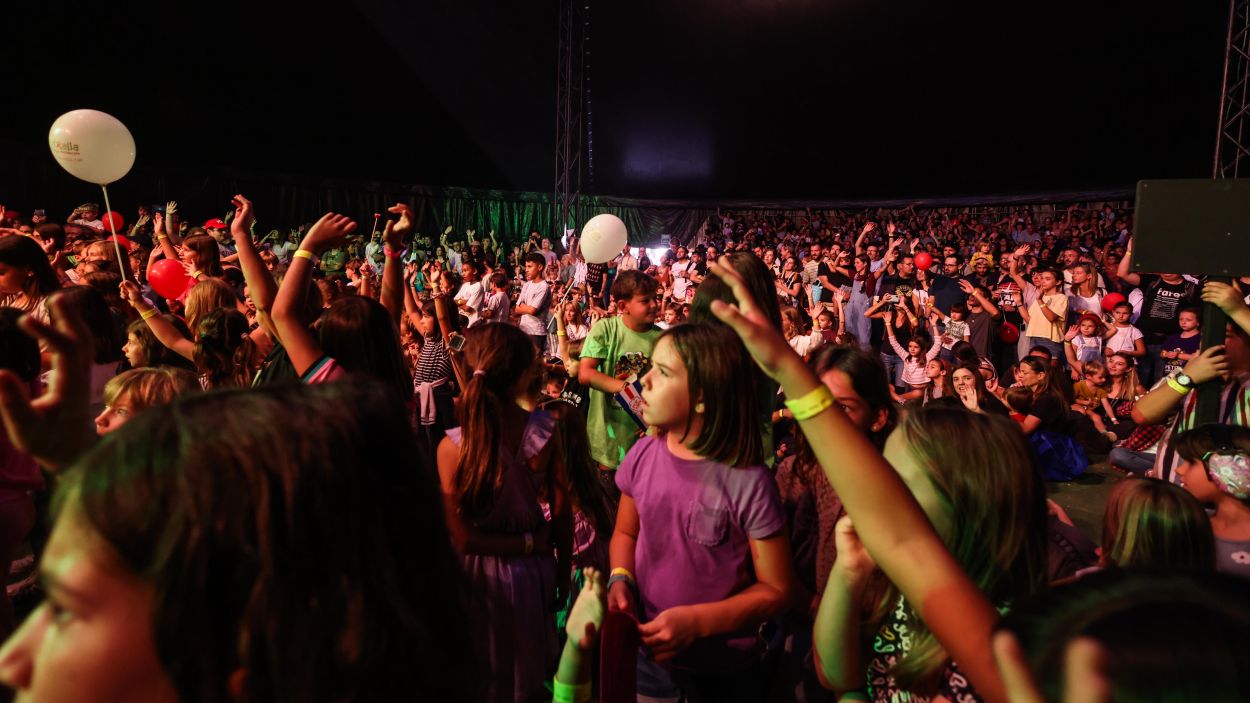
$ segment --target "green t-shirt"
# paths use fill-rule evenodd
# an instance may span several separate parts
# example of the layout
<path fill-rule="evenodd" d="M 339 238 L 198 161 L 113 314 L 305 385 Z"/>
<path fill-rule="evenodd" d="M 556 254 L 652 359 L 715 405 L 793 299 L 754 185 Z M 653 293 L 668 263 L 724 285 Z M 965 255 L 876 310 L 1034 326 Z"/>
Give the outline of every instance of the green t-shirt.
<path fill-rule="evenodd" d="M 336 248 L 325 252 L 321 258 L 321 267 L 324 272 L 328 274 L 332 274 L 341 273 L 345 268 L 348 258 L 347 252 L 341 249 Z"/>
<path fill-rule="evenodd" d="M 592 458 L 604 466 L 616 468 L 637 439 L 638 427 L 616 401 L 615 397 L 591 388 L 587 428 Z M 652 350 L 662 330 L 654 325 L 644 333 L 635 332 L 625 325 L 620 316 L 600 319 L 591 329 L 583 344 L 581 357 L 602 360 L 597 369 L 606 375 L 615 376 L 618 363 L 630 356 L 641 357 L 649 368 Z M 634 357 L 629 365 L 639 368 L 638 359 Z"/>

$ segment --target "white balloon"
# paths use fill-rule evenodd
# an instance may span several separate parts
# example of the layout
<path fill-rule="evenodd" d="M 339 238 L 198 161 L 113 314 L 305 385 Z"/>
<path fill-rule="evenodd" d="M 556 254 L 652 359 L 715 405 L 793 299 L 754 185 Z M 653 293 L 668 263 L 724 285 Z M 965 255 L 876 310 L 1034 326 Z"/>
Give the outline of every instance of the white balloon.
<path fill-rule="evenodd" d="M 106 185 L 117 181 L 129 172 L 135 161 L 136 149 L 133 137 L 124 124 L 109 114 L 89 109 L 80 109 L 63 114 L 53 124 L 49 133 L 49 146 L 54 157 L 61 166 L 73 176 L 95 184 Z"/>
<path fill-rule="evenodd" d="M 614 215 L 606 213 L 592 217 L 583 228 L 580 243 L 581 251 L 586 263 L 606 263 L 621 253 L 627 243 L 628 235 L 626 227 L 622 220 Z"/>

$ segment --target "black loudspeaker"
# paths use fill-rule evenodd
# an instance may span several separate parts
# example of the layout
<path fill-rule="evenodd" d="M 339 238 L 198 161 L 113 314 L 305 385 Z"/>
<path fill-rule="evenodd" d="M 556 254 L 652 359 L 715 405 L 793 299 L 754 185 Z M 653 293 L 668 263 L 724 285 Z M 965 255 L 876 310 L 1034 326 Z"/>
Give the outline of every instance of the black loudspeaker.
<path fill-rule="evenodd" d="M 1233 277 L 1250 275 L 1250 179 L 1173 179 L 1169 180 L 1142 180 L 1137 184 L 1134 224 L 1133 268 L 1135 272 L 1173 272 L 1201 276 Z"/>

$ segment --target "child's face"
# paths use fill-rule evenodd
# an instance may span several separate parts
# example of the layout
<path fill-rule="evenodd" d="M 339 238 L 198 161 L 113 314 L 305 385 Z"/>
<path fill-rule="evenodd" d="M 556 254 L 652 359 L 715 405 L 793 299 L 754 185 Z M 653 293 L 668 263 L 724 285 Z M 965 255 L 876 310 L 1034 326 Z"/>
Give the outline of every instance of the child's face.
<path fill-rule="evenodd" d="M 926 366 L 926 376 L 931 379 L 938 379 L 943 375 L 940 360 L 935 359 L 928 362 Z"/>
<path fill-rule="evenodd" d="M 921 353 L 921 347 L 919 343 L 914 341 L 909 341 L 908 346 L 908 351 L 910 355 L 915 356 L 919 356 Z"/>
<path fill-rule="evenodd" d="M 1090 371 L 1085 374 L 1086 379 L 1094 386 L 1102 386 L 1106 381 L 1106 372 L 1101 370 L 1096 371 Z"/>
<path fill-rule="evenodd" d="M 652 367 L 642 378 L 644 404 L 642 412 L 645 421 L 664 430 L 679 430 L 685 428 L 690 417 L 691 400 L 688 388 L 687 367 L 671 340 L 666 336 L 656 344 L 652 357 Z"/>
<path fill-rule="evenodd" d="M 965 314 L 963 311 L 956 310 L 952 310 L 950 314 L 950 318 L 954 321 L 963 321 Z"/>
<path fill-rule="evenodd" d="M 1178 325 L 1182 331 L 1191 331 L 1198 328 L 1198 322 L 1197 315 L 1192 312 L 1183 312 L 1179 314 Z"/>
<path fill-rule="evenodd" d="M 1095 334 L 1096 327 L 1093 321 L 1089 320 L 1084 320 L 1079 323 L 1078 328 L 1081 335 L 1089 338 Z"/>
<path fill-rule="evenodd" d="M 1128 325 L 1132 310 L 1131 307 L 1125 306 L 1120 307 L 1116 307 L 1113 312 L 1113 317 L 1116 323 L 1121 326 Z"/>
<path fill-rule="evenodd" d="M 830 315 L 822 313 L 817 318 L 819 329 L 824 330 L 828 330 L 832 328 L 832 318 Z"/>
<path fill-rule="evenodd" d="M 118 429 L 132 417 L 134 411 L 130 405 L 128 396 L 124 394 L 116 398 L 112 404 L 107 406 L 95 419 L 96 434 L 102 436 Z"/>
<path fill-rule="evenodd" d="M 1200 501 L 1207 502 L 1213 502 L 1219 499 L 1223 493 L 1211 481 L 1202 462 L 1198 461 L 1182 461 L 1175 469 L 1181 480 L 1181 485 Z"/>
<path fill-rule="evenodd" d="M 621 303 L 619 307 L 626 321 L 635 326 L 641 327 L 654 323 L 658 308 L 658 303 L 655 296 L 639 292 L 630 297 L 627 301 Z"/>
<path fill-rule="evenodd" d="M 123 347 L 123 352 L 131 367 L 136 368 L 147 366 L 147 360 L 145 351 L 140 341 L 135 334 L 129 333 L 127 341 Z"/>
<path fill-rule="evenodd" d="M 663 318 L 665 323 L 671 325 L 676 324 L 677 318 L 677 311 L 671 308 L 667 308 L 664 312 Z"/>

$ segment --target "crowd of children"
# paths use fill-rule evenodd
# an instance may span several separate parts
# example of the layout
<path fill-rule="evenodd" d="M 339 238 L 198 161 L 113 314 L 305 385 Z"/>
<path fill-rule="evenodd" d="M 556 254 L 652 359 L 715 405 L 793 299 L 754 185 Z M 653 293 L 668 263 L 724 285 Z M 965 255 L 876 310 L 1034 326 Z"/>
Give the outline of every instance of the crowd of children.
<path fill-rule="evenodd" d="M 328 213 L 289 240 L 254 237 L 255 206 L 239 194 L 230 217 L 188 228 L 173 202 L 145 212 L 123 242 L 104 240 L 97 208 L 80 207 L 66 223 L 31 222 L 8 210 L 0 230 L 0 564 L 35 551 L 46 597 L 19 628 L 10 602 L 0 598 L 0 681 L 37 700 L 323 700 L 588 701 L 1058 700 L 1065 679 L 1083 676 L 1112 701 L 1139 689 L 1143 641 L 1183 648 L 1156 693 L 1233 701 L 1246 692 L 1250 605 L 1235 579 L 1250 578 L 1250 315 L 1246 285 L 1132 271 L 1131 211 L 1126 208 L 842 212 L 714 217 L 703 238 L 656 257 L 628 248 L 610 262 L 586 262 L 574 240 L 565 254 L 535 233 L 509 251 L 500 237 L 430 240 L 416 232 L 411 208 L 399 203 L 370 242 L 347 215 Z M 1045 481 L 1068 481 L 1103 452 L 1132 474 L 1111 491 L 1099 551 L 1045 495 Z M 1217 305 L 1230 319 L 1224 344 L 1201 349 L 1201 303 Z M 1217 424 L 1200 423 L 1193 389 L 1210 385 L 1222 393 Z M 170 261 L 186 274 L 175 296 L 158 294 L 149 276 Z M 1175 620 L 1148 617 L 1150 603 Z"/>

